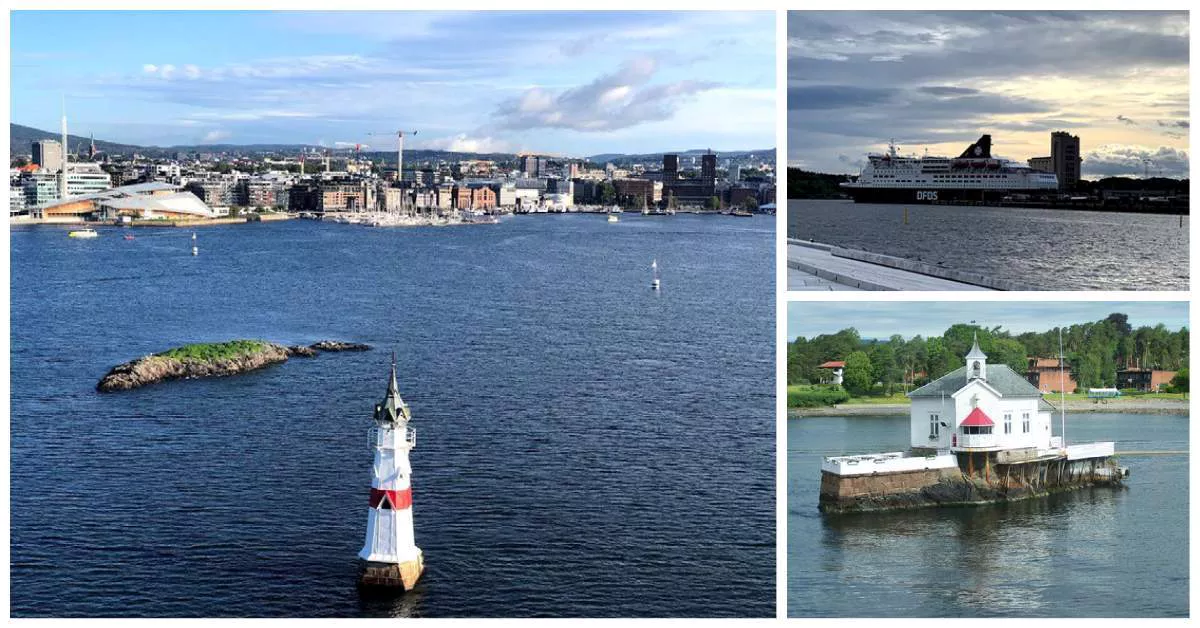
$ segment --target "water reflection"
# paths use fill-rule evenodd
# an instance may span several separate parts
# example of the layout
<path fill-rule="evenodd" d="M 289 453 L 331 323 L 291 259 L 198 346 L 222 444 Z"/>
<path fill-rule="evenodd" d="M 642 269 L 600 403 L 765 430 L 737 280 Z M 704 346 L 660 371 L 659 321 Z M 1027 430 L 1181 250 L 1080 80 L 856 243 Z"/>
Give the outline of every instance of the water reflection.
<path fill-rule="evenodd" d="M 404 591 L 400 589 L 389 589 L 381 587 L 358 587 L 359 607 L 361 616 L 379 618 L 406 618 L 422 616 L 423 601 L 426 594 L 426 584 L 423 577 L 411 591 Z"/>
<path fill-rule="evenodd" d="M 923 608 L 941 614 L 990 615 L 1041 614 L 1051 602 L 1044 593 L 1054 585 L 1057 565 L 1063 557 L 1075 561 L 1092 558 L 1118 540 L 1112 523 L 1121 493 L 1103 488 L 997 505 L 961 508 L 833 515 L 821 517 L 821 569 L 847 583 L 895 588 L 905 591 L 915 608 Z"/>

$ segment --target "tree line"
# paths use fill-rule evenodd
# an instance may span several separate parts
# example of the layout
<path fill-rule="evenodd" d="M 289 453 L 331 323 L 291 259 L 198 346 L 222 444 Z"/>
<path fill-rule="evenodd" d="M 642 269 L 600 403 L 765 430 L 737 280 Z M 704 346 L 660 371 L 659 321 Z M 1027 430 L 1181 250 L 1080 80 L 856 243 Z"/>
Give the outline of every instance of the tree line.
<path fill-rule="evenodd" d="M 788 385 L 820 383 L 827 374 L 819 365 L 828 361 L 845 361 L 843 386 L 857 394 L 872 392 L 878 387 L 886 394 L 907 390 L 933 380 L 963 365 L 963 359 L 976 336 L 990 363 L 1006 364 L 1022 375 L 1027 371 L 1029 357 L 1054 358 L 1059 356 L 1059 328 L 1014 335 L 998 326 L 991 329 L 972 324 L 954 324 L 938 337 L 904 337 L 895 334 L 886 340 L 864 340 L 854 328 L 811 338 L 798 337 L 788 345 Z M 1064 355 L 1080 389 L 1116 386 L 1116 370 L 1131 366 L 1179 371 L 1188 365 L 1189 332 L 1187 328 L 1172 332 L 1162 324 L 1131 328 L 1126 314 L 1114 313 L 1102 320 L 1061 328 Z"/>

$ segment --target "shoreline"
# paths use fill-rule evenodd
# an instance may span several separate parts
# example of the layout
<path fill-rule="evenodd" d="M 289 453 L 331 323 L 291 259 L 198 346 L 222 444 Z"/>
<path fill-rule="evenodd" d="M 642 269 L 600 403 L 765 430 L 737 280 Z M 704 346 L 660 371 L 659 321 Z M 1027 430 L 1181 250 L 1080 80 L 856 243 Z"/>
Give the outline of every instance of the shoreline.
<path fill-rule="evenodd" d="M 1082 414 L 1116 413 L 1139 414 L 1176 414 L 1189 415 L 1190 400 L 1164 399 L 1134 400 L 1130 399 L 1097 403 L 1089 401 L 1067 401 L 1066 408 L 1069 413 Z M 810 408 L 787 408 L 787 419 L 811 417 L 897 416 L 909 416 L 911 404 L 838 404 L 840 405 Z"/>

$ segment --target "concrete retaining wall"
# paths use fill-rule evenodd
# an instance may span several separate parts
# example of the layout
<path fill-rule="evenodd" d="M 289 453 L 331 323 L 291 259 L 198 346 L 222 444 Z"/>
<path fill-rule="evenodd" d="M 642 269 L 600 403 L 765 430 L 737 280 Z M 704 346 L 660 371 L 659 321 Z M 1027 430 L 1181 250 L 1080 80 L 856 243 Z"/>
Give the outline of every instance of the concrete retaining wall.
<path fill-rule="evenodd" d="M 954 505 L 975 505 L 1023 499 L 1098 485 L 1121 486 L 1121 480 L 1112 457 L 1099 457 L 1072 461 L 1062 457 L 1051 460 L 977 467 L 972 474 L 965 473 L 961 467 L 866 475 L 845 476 L 822 471 L 819 508 L 822 512 L 833 513 L 878 511 Z"/>

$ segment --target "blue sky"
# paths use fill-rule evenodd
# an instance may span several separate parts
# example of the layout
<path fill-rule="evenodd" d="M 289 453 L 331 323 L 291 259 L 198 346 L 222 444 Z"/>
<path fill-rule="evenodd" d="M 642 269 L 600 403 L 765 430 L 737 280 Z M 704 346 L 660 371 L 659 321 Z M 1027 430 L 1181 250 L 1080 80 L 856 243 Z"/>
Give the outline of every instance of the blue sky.
<path fill-rule="evenodd" d="M 11 13 L 12 122 L 49 130 L 57 129 L 62 94 L 66 92 L 71 132 L 119 142 L 152 145 L 204 143 L 364 143 L 381 150 L 395 149 L 394 139 L 366 136 L 370 131 L 419 130 L 406 147 L 491 151 L 535 151 L 579 156 L 604 152 L 648 152 L 710 147 L 717 150 L 769 148 L 775 145 L 775 12 L 547 12 L 17 12 Z"/>
<path fill-rule="evenodd" d="M 820 172 L 859 174 L 868 152 L 885 152 L 889 139 L 895 139 L 902 153 L 957 156 L 983 133 L 992 133 L 994 155 L 1020 161 L 1049 154 L 1049 133 L 1061 129 L 1080 136 L 1084 178 L 1144 175 L 1148 159 L 1150 174 L 1187 178 L 1189 162 L 1189 14 L 1185 11 L 809 11 L 789 12 L 787 29 L 788 163 Z"/>
<path fill-rule="evenodd" d="M 1013 333 L 1050 330 L 1055 327 L 1100 320 L 1115 312 L 1128 315 L 1130 325 L 1136 327 L 1161 323 L 1173 331 L 1188 326 L 1188 306 L 1186 302 L 1097 302 L 1085 301 L 1012 303 L 1005 302 L 789 302 L 787 318 L 787 336 L 789 340 L 802 336 L 810 338 L 817 335 L 834 333 L 848 327 L 855 327 L 864 338 L 887 338 L 897 333 L 907 338 L 917 335 L 939 336 L 954 323 L 975 323 L 988 328 L 999 326 Z"/>

